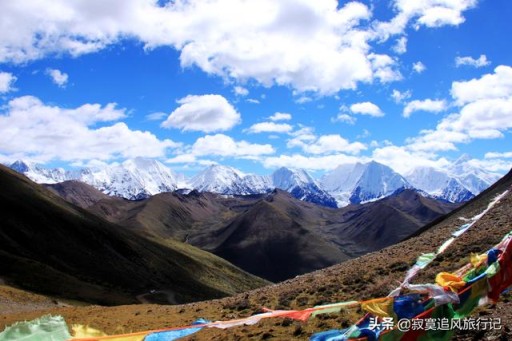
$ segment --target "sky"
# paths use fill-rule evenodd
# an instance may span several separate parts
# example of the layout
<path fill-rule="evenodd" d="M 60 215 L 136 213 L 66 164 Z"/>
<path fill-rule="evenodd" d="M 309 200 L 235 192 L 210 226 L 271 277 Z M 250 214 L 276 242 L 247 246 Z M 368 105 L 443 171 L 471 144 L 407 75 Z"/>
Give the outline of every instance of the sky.
<path fill-rule="evenodd" d="M 67 168 L 113 164 L 135 157 L 154 157 L 176 171 L 191 174 L 211 164 L 229 165 L 248 173 L 266 174 L 279 167 L 303 168 L 318 175 L 342 164 L 375 160 L 405 174 L 417 165 L 443 168 L 463 154 L 470 154 L 473 164 L 493 172 L 505 173 L 512 165 L 512 48 L 508 42 L 512 34 L 512 2 L 508 0 L 375 0 L 360 1 L 306 0 L 104 0 L 0 1 L 0 162 L 7 164 L 19 159 Z"/>

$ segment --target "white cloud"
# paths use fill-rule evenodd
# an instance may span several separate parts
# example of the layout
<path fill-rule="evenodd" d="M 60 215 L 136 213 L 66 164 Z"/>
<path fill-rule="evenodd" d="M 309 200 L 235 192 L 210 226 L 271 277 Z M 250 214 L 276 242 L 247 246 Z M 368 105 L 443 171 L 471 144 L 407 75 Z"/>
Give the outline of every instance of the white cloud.
<path fill-rule="evenodd" d="M 64 73 L 57 69 L 53 69 L 50 68 L 46 69 L 46 74 L 52 79 L 53 83 L 60 87 L 65 87 L 68 81 L 68 74 Z"/>
<path fill-rule="evenodd" d="M 339 122 L 346 123 L 350 125 L 354 125 L 356 122 L 356 118 L 348 114 L 344 113 L 339 113 L 336 117 L 332 119 L 332 122 Z"/>
<path fill-rule="evenodd" d="M 217 156 L 231 157 L 254 158 L 263 155 L 273 154 L 275 151 L 273 147 L 269 144 L 253 144 L 243 140 L 241 141 L 236 141 L 232 138 L 223 134 L 217 134 L 215 135 L 209 135 L 198 138 L 191 148 L 191 153 L 196 156 L 214 155 Z"/>
<path fill-rule="evenodd" d="M 197 160 L 195 155 L 191 154 L 182 154 L 166 160 L 165 162 L 168 163 L 172 164 L 189 163 L 195 163 Z"/>
<path fill-rule="evenodd" d="M 324 135 L 320 136 L 317 140 L 310 144 L 304 144 L 303 149 L 306 153 L 315 154 L 328 154 L 336 152 L 342 152 L 348 154 L 358 154 L 362 151 L 368 149 L 365 145 L 359 142 L 355 142 L 351 143 L 346 139 L 336 134 L 329 135 Z"/>
<path fill-rule="evenodd" d="M 382 39 L 386 39 L 393 35 L 402 34 L 410 22 L 417 30 L 422 26 L 431 27 L 439 27 L 447 25 L 457 26 L 464 22 L 465 18 L 462 15 L 463 12 L 476 6 L 478 0 L 425 0 L 421 1 L 401 0 L 396 0 L 392 2 L 394 8 L 397 13 L 395 17 L 390 22 L 380 22 L 375 25 L 376 34 Z"/>
<path fill-rule="evenodd" d="M 419 111 L 423 111 L 437 113 L 441 112 L 446 110 L 447 106 L 446 102 L 443 100 L 438 100 L 427 99 L 423 100 L 414 100 L 407 103 L 403 111 L 403 117 L 409 118 L 413 112 Z"/>
<path fill-rule="evenodd" d="M 256 104 L 260 104 L 260 101 L 257 99 L 250 98 L 246 100 L 248 103 Z"/>
<path fill-rule="evenodd" d="M 5 93 L 6 93 L 13 90 L 13 85 L 17 78 L 10 73 L 6 72 L 0 72 L 0 94 Z"/>
<path fill-rule="evenodd" d="M 0 2 L 0 62 L 24 62 L 42 58 L 50 54 L 68 53 L 73 56 L 96 52 L 123 39 L 137 39 L 147 49 L 170 45 L 180 51 L 180 60 L 183 67 L 196 66 L 207 73 L 243 83 L 250 79 L 266 86 L 275 84 L 288 86 L 300 92 L 312 91 L 324 94 L 332 94 L 345 89 L 355 89 L 358 84 L 376 81 L 387 82 L 399 79 L 400 75 L 394 68 L 395 62 L 388 56 L 375 58 L 374 44 L 380 43 L 393 35 L 401 35 L 398 52 L 404 51 L 404 31 L 411 22 L 415 26 L 439 27 L 445 25 L 458 25 L 464 21 L 463 12 L 476 5 L 477 0 L 430 0 L 422 1 L 396 0 L 391 3 L 396 15 L 390 22 L 373 22 L 371 9 L 361 2 L 352 1 L 341 4 L 332 0 L 282 0 L 209 0 L 169 1 L 164 5 L 155 0 L 101 0 L 78 1 L 54 0 L 50 3 L 36 0 Z"/>
<path fill-rule="evenodd" d="M 385 115 L 382 111 L 378 106 L 373 103 L 369 102 L 363 102 L 359 103 L 351 104 L 350 109 L 351 111 L 356 114 L 367 115 L 375 117 L 382 117 Z"/>
<path fill-rule="evenodd" d="M 383 83 L 388 83 L 393 81 L 397 81 L 402 79 L 402 75 L 396 68 L 397 64 L 395 60 L 391 57 L 387 55 L 381 54 L 376 54 L 372 53 L 368 55 L 374 75 L 374 77 L 379 79 Z"/>
<path fill-rule="evenodd" d="M 46 55 L 66 52 L 74 56 L 97 51 L 124 38 L 135 38 L 142 42 L 147 49 L 163 46 L 172 46 L 179 50 L 182 67 L 196 66 L 207 73 L 241 81 L 252 79 L 263 85 L 279 84 L 289 86 L 300 91 L 312 91 L 328 94 L 344 89 L 354 89 L 359 82 L 369 82 L 373 78 L 371 65 L 368 58 L 370 34 L 366 23 L 371 17 L 370 9 L 366 5 L 353 1 L 338 7 L 338 3 L 330 0 L 314 1 L 233 0 L 191 1 L 174 1 L 162 6 L 155 1 L 113 0 L 78 2 L 56 0 L 49 4 L 34 0 L 28 0 L 20 3 L 4 2 L 0 4 L 0 21 L 2 25 L 0 36 L 0 62 L 10 61 L 21 62 L 42 58 Z"/>
<path fill-rule="evenodd" d="M 512 158 L 512 152 L 502 152 L 504 153 L 496 152 L 489 152 L 484 155 L 485 159 L 489 159 L 504 158 Z"/>
<path fill-rule="evenodd" d="M 262 123 L 257 123 L 253 125 L 247 129 L 247 132 L 252 133 L 286 133 L 290 132 L 293 128 L 291 125 L 283 123 L 267 122 L 260 122 Z"/>
<path fill-rule="evenodd" d="M 247 96 L 249 93 L 248 89 L 245 88 L 240 86 L 235 86 L 234 89 L 234 93 L 239 96 Z"/>
<path fill-rule="evenodd" d="M 401 174 L 405 174 L 409 171 L 418 166 L 425 166 L 437 168 L 442 168 L 448 166 L 450 162 L 443 158 L 439 158 L 435 153 L 431 153 L 427 151 L 415 151 L 411 150 L 406 146 L 401 146 L 389 145 L 384 147 L 376 148 L 372 154 L 372 159 L 383 164 L 387 165 L 396 171 Z M 408 160 L 405 163 L 404 160 Z"/>
<path fill-rule="evenodd" d="M 230 129 L 240 123 L 241 119 L 240 115 L 236 110 L 223 96 L 210 94 L 201 96 L 189 95 L 177 101 L 180 106 L 171 113 L 167 119 L 160 125 L 165 128 L 177 128 L 183 131 L 201 131 L 206 132 L 225 131 Z"/>
<path fill-rule="evenodd" d="M 474 79 L 467 81 L 453 82 L 451 92 L 452 96 L 458 105 L 462 105 L 484 99 L 505 99 L 512 96 L 512 67 L 503 65 L 496 67 L 493 74 L 487 74 L 478 79 Z"/>
<path fill-rule="evenodd" d="M 288 113 L 286 113 L 276 112 L 276 113 L 268 118 L 272 121 L 290 120 L 292 119 L 292 115 Z"/>
<path fill-rule="evenodd" d="M 272 169 L 281 167 L 300 168 L 313 171 L 318 170 L 325 170 L 323 171 L 331 170 L 342 164 L 361 162 L 369 161 L 368 158 L 352 156 L 340 153 L 339 154 L 316 156 L 306 156 L 298 154 L 288 155 L 281 155 L 272 157 L 268 157 L 263 160 L 264 167 Z"/>
<path fill-rule="evenodd" d="M 405 100 L 409 99 L 412 95 L 412 94 L 411 90 L 407 90 L 403 92 L 398 91 L 400 90 L 393 89 L 391 97 L 393 98 L 394 102 L 398 104 L 401 103 Z"/>
<path fill-rule="evenodd" d="M 396 40 L 396 43 L 393 49 L 397 54 L 404 54 L 407 50 L 407 37 L 403 36 Z"/>
<path fill-rule="evenodd" d="M 68 109 L 47 105 L 37 98 L 30 96 L 23 96 L 11 100 L 0 115 L 0 153 L 6 155 L 14 155 L 18 158 L 37 159 L 42 162 L 52 160 L 75 161 L 96 159 L 104 161 L 114 159 L 119 157 L 130 158 L 138 156 L 151 157 L 159 157 L 164 156 L 168 148 L 176 148 L 178 144 L 168 139 L 160 140 L 153 134 L 146 131 L 132 130 L 123 122 L 108 124 L 125 117 L 125 109 L 118 109 L 114 102 L 103 106 L 96 104 L 85 104 L 76 108 Z"/>
<path fill-rule="evenodd" d="M 426 66 L 420 61 L 413 63 L 413 69 L 415 72 L 420 74 L 426 70 Z"/>
<path fill-rule="evenodd" d="M 456 67 L 459 67 L 465 65 L 475 67 L 477 68 L 486 66 L 490 64 L 490 63 L 489 59 L 488 61 L 486 55 L 480 55 L 479 59 L 475 59 L 469 56 L 463 57 L 456 57 L 455 60 Z"/>
<path fill-rule="evenodd" d="M 145 116 L 146 119 L 150 121 L 158 121 L 163 119 L 169 114 L 167 114 L 163 112 L 154 112 L 156 113 L 152 113 Z"/>
<path fill-rule="evenodd" d="M 459 112 L 448 115 L 439 122 L 435 129 L 422 132 L 420 136 L 409 140 L 410 148 L 416 150 L 444 151 L 457 149 L 455 144 L 462 143 L 468 143 L 475 139 L 492 139 L 504 137 L 502 133 L 512 128 L 512 74 L 512 67 L 506 66 L 497 66 L 493 74 L 487 74 L 478 79 L 456 82 L 452 83 L 451 93 L 456 105 L 460 108 Z"/>

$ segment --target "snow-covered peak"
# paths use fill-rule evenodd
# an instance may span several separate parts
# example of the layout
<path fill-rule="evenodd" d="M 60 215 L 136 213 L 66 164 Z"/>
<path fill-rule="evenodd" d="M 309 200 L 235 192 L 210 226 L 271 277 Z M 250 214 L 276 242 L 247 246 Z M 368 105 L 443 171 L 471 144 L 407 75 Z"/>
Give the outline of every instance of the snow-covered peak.
<path fill-rule="evenodd" d="M 272 174 L 272 182 L 275 188 L 283 189 L 284 190 L 288 190 L 296 186 L 303 186 L 309 184 L 313 184 L 317 185 L 316 181 L 303 169 L 294 169 L 283 167 L 281 167 Z"/>
<path fill-rule="evenodd" d="M 489 172 L 475 165 L 473 161 L 469 155 L 465 154 L 461 156 L 450 165 L 442 169 L 438 169 L 430 167 L 418 167 L 406 174 L 406 177 L 413 186 L 430 194 L 438 198 L 453 202 L 467 201 L 487 188 L 499 179 L 501 175 Z"/>
<path fill-rule="evenodd" d="M 432 195 L 437 195 L 443 192 L 444 189 L 450 178 L 447 173 L 432 167 L 422 166 L 414 169 L 405 174 L 406 178 L 413 187 L 420 189 Z"/>
<path fill-rule="evenodd" d="M 324 189 L 330 192 L 347 192 L 353 190 L 361 177 L 364 171 L 365 167 L 362 163 L 356 163 L 354 164 L 346 164 L 340 165 L 330 172 L 324 175 L 321 179 L 321 183 Z"/>
<path fill-rule="evenodd" d="M 231 167 L 219 165 L 210 165 L 191 179 L 191 186 L 195 189 L 201 192 L 210 192 L 224 194 L 244 194 L 242 193 L 236 193 L 240 190 L 243 192 L 247 192 L 246 190 L 241 188 L 244 175 L 241 171 Z"/>
<path fill-rule="evenodd" d="M 52 184 L 64 181 L 66 180 L 66 175 L 64 169 L 60 168 L 49 169 L 35 163 L 18 160 L 10 165 L 10 168 L 26 176 L 30 179 L 38 183 L 43 183 Z"/>
<path fill-rule="evenodd" d="M 328 173 L 321 179 L 321 183 L 324 189 L 334 196 L 338 202 L 338 206 L 344 206 L 350 203 L 358 203 L 378 199 L 389 195 L 401 188 L 411 187 L 407 181 L 399 174 L 394 171 L 389 167 L 374 161 L 366 163 L 360 163 L 340 165 L 332 171 Z"/>

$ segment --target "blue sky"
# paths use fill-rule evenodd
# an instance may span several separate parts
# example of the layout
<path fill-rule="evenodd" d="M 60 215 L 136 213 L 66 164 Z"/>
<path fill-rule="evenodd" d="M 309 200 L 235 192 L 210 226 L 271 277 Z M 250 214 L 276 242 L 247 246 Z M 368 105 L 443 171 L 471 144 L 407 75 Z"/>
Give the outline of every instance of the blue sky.
<path fill-rule="evenodd" d="M 113 163 L 139 156 L 156 158 L 179 172 L 192 173 L 214 162 L 229 165 L 248 173 L 267 173 L 280 166 L 298 167 L 319 173 L 335 168 L 338 164 L 375 159 L 403 173 L 416 166 L 444 167 L 465 152 L 474 159 L 470 162 L 494 172 L 506 172 L 512 164 L 512 52 L 508 42 L 511 32 L 512 2 L 505 0 L 352 1 L 226 0 L 157 2 L 151 0 L 53 1 L 48 4 L 37 1 L 0 2 L 0 162 L 8 163 L 20 158 L 54 166 L 72 167 Z"/>

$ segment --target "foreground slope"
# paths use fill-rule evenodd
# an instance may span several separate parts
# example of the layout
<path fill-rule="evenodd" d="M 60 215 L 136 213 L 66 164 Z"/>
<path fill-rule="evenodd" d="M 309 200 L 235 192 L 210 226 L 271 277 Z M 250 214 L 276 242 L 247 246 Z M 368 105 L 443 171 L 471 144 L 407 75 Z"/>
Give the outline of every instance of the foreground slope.
<path fill-rule="evenodd" d="M 260 286 L 265 282 L 240 270 L 222 259 L 188 245 L 173 241 L 159 242 L 144 238 L 137 234 L 94 215 L 63 200 L 45 188 L 0 165 L 0 182 L 2 186 L 0 193 L 0 277 L 7 282 L 39 292 L 86 301 L 108 304 L 137 303 L 136 296 L 155 289 L 159 295 L 144 298 L 166 301 L 183 302 L 220 297 Z"/>
<path fill-rule="evenodd" d="M 0 327 L 20 319 L 37 317 L 47 312 L 63 314 L 68 323 L 84 323 L 111 333 L 122 328 L 134 331 L 189 324 L 198 317 L 204 317 L 212 320 L 237 318 L 251 315 L 264 306 L 271 308 L 305 308 L 318 304 L 380 297 L 389 293 L 404 276 L 406 271 L 421 253 L 433 251 L 464 222 L 459 218 L 469 218 L 481 213 L 495 196 L 507 190 L 512 191 L 512 172 L 493 187 L 445 218 L 427 227 L 418 235 L 398 244 L 326 269 L 301 276 L 281 283 L 228 298 L 179 306 L 166 306 L 144 305 L 104 308 L 94 307 L 49 309 L 17 314 L 7 314 L 0 321 Z M 442 256 L 423 271 L 417 279 L 417 283 L 431 283 L 439 271 L 452 271 L 467 263 L 469 252 L 482 252 L 499 242 L 504 235 L 512 229 L 512 195 L 510 191 L 502 200 L 469 230 L 452 244 Z M 307 340 L 312 333 L 332 328 L 341 328 L 355 322 L 362 312 L 350 311 L 310 320 L 306 325 L 284 320 L 270 319 L 253 326 L 238 327 L 226 330 L 207 329 L 182 340 L 246 340 L 261 339 L 284 340 Z M 496 307 L 482 308 L 475 316 L 500 317 L 502 322 L 502 330 L 461 332 L 457 333 L 457 339 L 470 340 L 510 339 L 512 324 L 512 297 L 509 292 Z"/>

